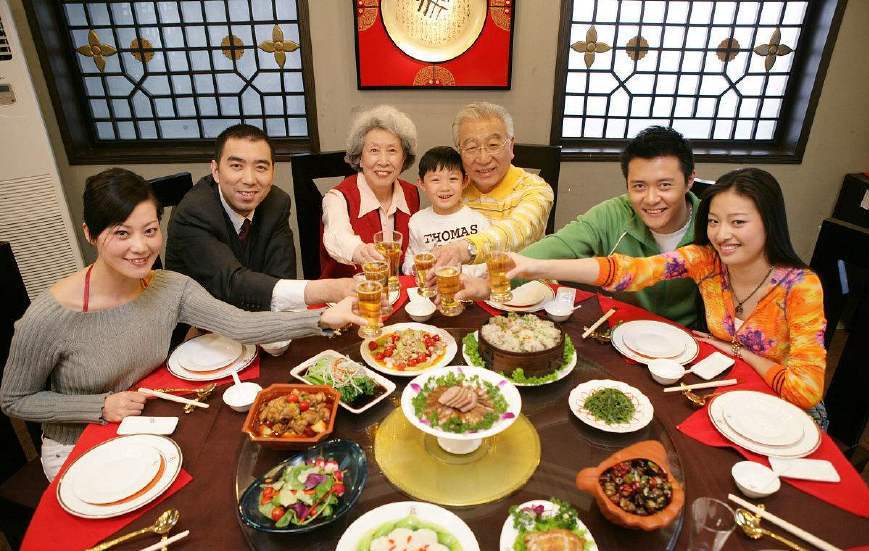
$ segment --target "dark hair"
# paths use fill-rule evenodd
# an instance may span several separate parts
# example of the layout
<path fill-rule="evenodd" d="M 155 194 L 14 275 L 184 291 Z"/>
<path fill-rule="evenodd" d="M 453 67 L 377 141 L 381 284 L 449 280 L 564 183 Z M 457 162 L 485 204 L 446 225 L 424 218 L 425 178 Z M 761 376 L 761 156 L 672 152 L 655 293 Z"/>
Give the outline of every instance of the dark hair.
<path fill-rule="evenodd" d="M 634 138 L 630 140 L 621 154 L 621 166 L 624 177 L 628 177 L 628 165 L 633 158 L 653 159 L 659 157 L 674 156 L 679 160 L 680 166 L 685 178 L 686 184 L 694 171 L 694 159 L 690 142 L 677 131 L 672 128 L 660 126 L 650 126 L 637 134 Z"/>
<path fill-rule="evenodd" d="M 766 171 L 755 168 L 745 168 L 732 171 L 722 176 L 704 192 L 696 217 L 694 243 L 700 245 L 710 244 L 707 232 L 707 223 L 711 203 L 714 197 L 727 191 L 732 191 L 753 201 L 760 214 L 766 233 L 765 254 L 768 261 L 773 265 L 782 265 L 800 268 L 807 267 L 794 250 L 790 240 L 783 196 L 780 186 L 774 177 Z"/>
<path fill-rule="evenodd" d="M 454 148 L 447 146 L 438 146 L 430 149 L 423 155 L 418 164 L 418 174 L 421 179 L 430 172 L 441 170 L 459 170 L 464 177 L 465 173 L 460 154 Z"/>
<path fill-rule="evenodd" d="M 258 127 L 246 124 L 238 124 L 229 127 L 220 133 L 216 139 L 215 146 L 215 161 L 220 162 L 221 157 L 226 141 L 230 139 L 234 139 L 254 141 L 265 141 L 269 148 L 272 163 L 274 163 L 274 148 L 264 131 Z"/>
<path fill-rule="evenodd" d="M 96 239 L 106 228 L 116 226 L 125 222 L 135 208 L 144 201 L 152 201 L 156 208 L 158 220 L 162 217 L 163 209 L 149 183 L 140 176 L 128 170 L 120 168 L 110 168 L 87 178 L 83 198 L 83 220 L 92 239 Z"/>

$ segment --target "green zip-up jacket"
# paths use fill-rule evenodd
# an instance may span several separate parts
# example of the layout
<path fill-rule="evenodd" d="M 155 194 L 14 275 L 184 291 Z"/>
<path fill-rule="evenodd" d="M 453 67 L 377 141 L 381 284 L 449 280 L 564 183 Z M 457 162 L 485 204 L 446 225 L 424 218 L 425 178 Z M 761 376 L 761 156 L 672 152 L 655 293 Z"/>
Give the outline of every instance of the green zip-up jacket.
<path fill-rule="evenodd" d="M 602 256 L 618 253 L 634 257 L 646 257 L 662 253 L 648 228 L 634 210 L 626 193 L 596 205 L 556 232 L 529 246 L 520 253 L 526 256 L 541 259 L 571 259 Z M 661 282 L 638 292 L 618 294 L 617 299 L 634 304 L 686 326 L 694 326 L 698 317 L 699 296 L 696 284 L 688 278 Z M 680 247 L 692 243 L 694 236 L 694 220 L 693 214 L 688 229 L 679 244 Z M 690 191 L 687 196 L 692 206 L 692 213 L 697 213 L 700 200 Z"/>

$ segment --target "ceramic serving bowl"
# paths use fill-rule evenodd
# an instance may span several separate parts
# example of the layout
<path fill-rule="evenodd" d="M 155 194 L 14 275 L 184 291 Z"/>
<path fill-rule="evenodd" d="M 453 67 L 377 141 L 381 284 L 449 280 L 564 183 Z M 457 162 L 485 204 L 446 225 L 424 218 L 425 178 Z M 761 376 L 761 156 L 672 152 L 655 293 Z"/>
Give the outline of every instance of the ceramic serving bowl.
<path fill-rule="evenodd" d="M 672 359 L 654 359 L 647 362 L 648 367 L 650 374 L 655 381 L 663 385 L 671 385 L 677 383 L 686 373 L 684 366 Z"/>
<path fill-rule="evenodd" d="M 405 307 L 405 310 L 410 317 L 416 322 L 422 323 L 430 319 L 436 310 L 436 306 L 429 299 L 422 297 L 408 302 Z"/>
<path fill-rule="evenodd" d="M 582 491 L 592 494 L 601 512 L 609 521 L 628 528 L 652 531 L 668 526 L 678 517 L 684 503 L 684 490 L 681 484 L 673 477 L 664 447 L 659 441 L 647 440 L 629 446 L 611 455 L 595 467 L 582 469 L 576 476 L 576 487 Z M 627 512 L 611 502 L 604 492 L 599 480 L 600 476 L 611 467 L 619 463 L 634 459 L 646 459 L 657 463 L 667 475 L 672 486 L 672 497 L 670 503 L 662 510 L 646 517 Z"/>
<path fill-rule="evenodd" d="M 330 386 L 324 385 L 289 384 L 274 384 L 260 391 L 250 409 L 242 427 L 242 432 L 247 434 L 252 442 L 274 449 L 304 449 L 313 444 L 320 442 L 333 432 L 335 420 L 340 399 L 340 393 Z M 293 389 L 310 394 L 321 392 L 327 395 L 327 401 L 330 413 L 328 422 L 325 430 L 312 436 L 261 436 L 257 430 L 257 420 L 262 409 L 270 400 L 289 394 Z"/>
<path fill-rule="evenodd" d="M 251 382 L 243 382 L 239 384 L 230 385 L 223 393 L 223 401 L 233 410 L 239 412 L 247 412 L 255 401 L 257 395 L 262 389 L 261 385 Z"/>
<path fill-rule="evenodd" d="M 742 493 L 748 497 L 753 498 L 762 498 L 771 495 L 780 489 L 781 483 L 778 475 L 771 469 L 759 463 L 751 461 L 742 461 L 734 464 L 731 470 L 731 473 L 737 486 Z"/>
<path fill-rule="evenodd" d="M 570 318 L 573 312 L 573 308 L 569 304 L 562 301 L 551 300 L 544 304 L 544 310 L 551 321 L 558 323 L 563 322 Z"/>

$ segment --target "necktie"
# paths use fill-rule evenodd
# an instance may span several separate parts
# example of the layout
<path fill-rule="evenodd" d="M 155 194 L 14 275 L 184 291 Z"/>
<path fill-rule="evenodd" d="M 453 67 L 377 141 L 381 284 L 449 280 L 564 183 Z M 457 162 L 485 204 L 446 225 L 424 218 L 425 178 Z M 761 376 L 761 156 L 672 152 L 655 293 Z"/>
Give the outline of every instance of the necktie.
<path fill-rule="evenodd" d="M 249 219 L 244 219 L 243 223 L 239 231 L 238 236 L 239 240 L 243 243 L 245 242 L 250 230 L 251 222 Z"/>

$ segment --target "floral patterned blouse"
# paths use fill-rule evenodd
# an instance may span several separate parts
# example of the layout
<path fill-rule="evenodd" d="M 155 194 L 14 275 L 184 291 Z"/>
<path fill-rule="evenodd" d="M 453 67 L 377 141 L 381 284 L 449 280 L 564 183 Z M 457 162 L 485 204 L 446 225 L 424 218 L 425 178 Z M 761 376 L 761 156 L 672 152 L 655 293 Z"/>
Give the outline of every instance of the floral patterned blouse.
<path fill-rule="evenodd" d="M 819 278 L 809 269 L 778 266 L 772 272 L 769 291 L 759 300 L 754 310 L 737 328 L 735 307 L 726 272 L 716 251 L 710 246 L 689 245 L 665 254 L 643 258 L 615 255 L 598 259 L 600 270 L 596 284 L 610 291 L 635 291 L 653 285 L 659 281 L 680 278 L 690 278 L 696 282 L 705 304 L 707 324 L 712 335 L 727 342 L 737 339 L 742 347 L 776 363 L 765 374 L 764 379 L 781 398 L 805 409 L 813 407 L 822 399 L 826 361 L 824 334 L 826 323 L 823 308 L 823 292 Z"/>

